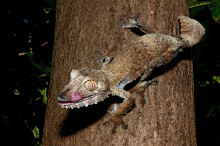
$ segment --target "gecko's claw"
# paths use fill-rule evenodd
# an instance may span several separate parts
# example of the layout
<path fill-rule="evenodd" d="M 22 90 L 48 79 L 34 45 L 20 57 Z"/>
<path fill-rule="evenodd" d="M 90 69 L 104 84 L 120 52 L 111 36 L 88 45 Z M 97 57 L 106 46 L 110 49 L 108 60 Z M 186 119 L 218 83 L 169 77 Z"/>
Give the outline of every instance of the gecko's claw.
<path fill-rule="evenodd" d="M 106 126 L 112 124 L 113 126 L 112 130 L 111 131 L 112 134 L 115 134 L 116 133 L 116 129 L 119 128 L 117 127 L 121 125 L 123 127 L 121 128 L 125 130 L 128 129 L 128 125 L 123 121 L 122 116 L 114 115 L 116 116 L 114 116 L 109 120 L 103 123 L 103 126 Z"/>
<path fill-rule="evenodd" d="M 140 103 L 142 107 L 143 108 L 146 102 L 146 100 L 144 96 L 141 96 L 140 101 Z"/>

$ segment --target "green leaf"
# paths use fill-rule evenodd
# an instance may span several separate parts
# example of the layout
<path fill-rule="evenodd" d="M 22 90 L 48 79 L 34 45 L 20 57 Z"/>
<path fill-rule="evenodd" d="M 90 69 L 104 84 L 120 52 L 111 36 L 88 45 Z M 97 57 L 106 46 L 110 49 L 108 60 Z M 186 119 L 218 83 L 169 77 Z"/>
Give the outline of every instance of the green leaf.
<path fill-rule="evenodd" d="M 201 1 L 193 0 L 189 0 L 188 4 L 189 8 L 189 9 L 202 6 L 206 6 L 210 4 L 212 2 L 208 1 Z"/>
<path fill-rule="evenodd" d="M 50 20 L 46 20 L 46 24 L 49 24 L 50 22 Z"/>
<path fill-rule="evenodd" d="M 220 84 L 220 76 L 213 76 L 214 83 L 215 82 L 216 82 Z"/>
<path fill-rule="evenodd" d="M 42 145 L 39 141 L 33 146 L 42 146 Z"/>
<path fill-rule="evenodd" d="M 20 93 L 18 89 L 16 89 L 12 92 L 15 93 L 13 94 L 17 96 L 21 94 Z"/>
<path fill-rule="evenodd" d="M 209 1 L 201 1 L 193 0 L 189 0 L 188 3 L 188 4 L 190 11 L 190 15 L 191 17 L 195 17 L 198 13 L 208 6 L 209 6 L 211 2 Z"/>
<path fill-rule="evenodd" d="M 49 76 L 49 74 L 41 74 L 41 75 L 37 77 L 40 78 L 41 78 Z"/>
<path fill-rule="evenodd" d="M 34 55 L 34 53 L 32 52 L 24 52 L 25 54 L 26 55 L 30 57 L 33 57 Z"/>
<path fill-rule="evenodd" d="M 197 84 L 201 87 L 204 87 L 209 85 L 210 84 L 208 80 L 203 80 L 205 81 L 201 81 Z"/>
<path fill-rule="evenodd" d="M 211 106 L 207 111 L 205 116 L 208 118 L 213 117 L 215 116 L 215 112 L 214 112 L 216 108 L 215 104 L 214 106 Z"/>
<path fill-rule="evenodd" d="M 0 121 L 1 121 L 8 124 L 8 125 L 12 125 L 12 123 L 10 121 L 8 116 L 1 115 L 0 117 Z"/>
<path fill-rule="evenodd" d="M 50 73 L 51 69 L 50 67 L 45 65 L 41 65 L 33 61 L 31 61 L 31 64 L 34 66 L 43 73 L 48 74 Z"/>
<path fill-rule="evenodd" d="M 193 0 L 189 0 L 188 3 L 188 4 L 190 11 L 190 15 L 193 17 L 197 14 L 202 10 L 208 6 L 208 7 L 211 11 L 213 19 L 217 22 L 220 23 L 220 0 L 215 0 L 203 1 Z"/>
<path fill-rule="evenodd" d="M 211 3 L 211 8 L 212 6 L 211 10 L 213 19 L 217 22 L 220 23 L 220 0 L 212 0 Z"/>
<path fill-rule="evenodd" d="M 42 99 L 43 103 L 43 104 L 47 104 L 47 88 L 43 89 L 39 89 L 38 87 L 38 90 L 43 97 Z"/>
<path fill-rule="evenodd" d="M 40 134 L 39 129 L 36 125 L 32 131 L 34 136 L 34 138 L 39 138 L 39 132 Z"/>
<path fill-rule="evenodd" d="M 31 127 L 28 125 L 30 124 L 28 124 L 26 119 L 24 119 L 24 122 L 27 128 L 31 131 L 32 131 Z"/>
<path fill-rule="evenodd" d="M 52 8 L 44 8 L 43 10 L 45 14 L 46 14 L 50 13 L 51 9 Z"/>

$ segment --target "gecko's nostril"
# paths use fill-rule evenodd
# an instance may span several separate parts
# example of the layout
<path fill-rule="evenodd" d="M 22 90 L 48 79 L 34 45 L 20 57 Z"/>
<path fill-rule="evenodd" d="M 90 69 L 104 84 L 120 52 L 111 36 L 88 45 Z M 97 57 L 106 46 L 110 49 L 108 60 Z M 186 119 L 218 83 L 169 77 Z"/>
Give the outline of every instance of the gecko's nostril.
<path fill-rule="evenodd" d="M 63 94 L 61 92 L 58 96 L 58 98 L 65 98 Z"/>

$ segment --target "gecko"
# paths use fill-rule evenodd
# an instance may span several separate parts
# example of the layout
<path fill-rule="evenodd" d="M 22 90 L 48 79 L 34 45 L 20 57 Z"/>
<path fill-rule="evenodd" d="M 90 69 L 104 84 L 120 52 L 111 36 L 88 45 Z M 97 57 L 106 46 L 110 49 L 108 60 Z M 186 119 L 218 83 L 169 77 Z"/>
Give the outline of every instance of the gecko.
<path fill-rule="evenodd" d="M 138 36 L 138 38 L 128 46 L 122 49 L 119 53 L 115 50 L 109 53 L 100 55 L 102 56 L 97 59 L 102 61 L 101 69 L 94 69 L 86 67 L 79 69 L 72 69 L 69 83 L 59 92 L 58 101 L 59 105 L 63 108 L 69 109 L 84 107 L 100 102 L 109 97 L 109 94 L 123 98 L 123 102 L 119 104 L 113 104 L 109 111 L 111 114 L 111 118 L 103 124 L 105 125 L 110 124 L 114 125 L 111 132 L 115 134 L 117 127 L 121 125 L 123 129 L 127 129 L 128 125 L 124 122 L 123 118 L 135 103 L 135 99 L 139 98 L 143 106 L 144 104 L 144 91 L 148 86 L 157 84 L 157 81 L 153 79 L 148 81 L 146 80 L 155 68 L 166 64 L 171 61 L 185 48 L 191 47 L 199 42 L 205 33 L 204 27 L 197 21 L 186 16 L 179 16 L 178 18 L 181 30 L 180 38 L 176 38 L 169 35 L 157 33 L 147 33 L 143 23 L 138 20 L 139 16 L 128 19 L 128 23 L 122 26 L 122 28 L 131 29 L 136 28 L 143 31 L 145 35 Z M 140 78 L 133 88 L 127 91 L 123 88 L 128 84 Z"/>

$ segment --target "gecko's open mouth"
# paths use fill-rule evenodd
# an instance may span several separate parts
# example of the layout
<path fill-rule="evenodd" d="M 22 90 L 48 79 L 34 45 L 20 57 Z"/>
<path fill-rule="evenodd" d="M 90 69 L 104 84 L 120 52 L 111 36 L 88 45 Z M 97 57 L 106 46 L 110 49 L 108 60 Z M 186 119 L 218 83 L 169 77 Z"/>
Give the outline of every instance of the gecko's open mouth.
<path fill-rule="evenodd" d="M 62 95 L 59 95 L 58 100 L 59 105 L 67 105 L 77 103 L 82 102 L 86 100 L 88 100 L 96 96 L 98 94 L 95 94 L 83 97 L 83 95 L 82 97 L 79 93 L 75 93 L 71 95 L 69 99 L 65 99 Z"/>

